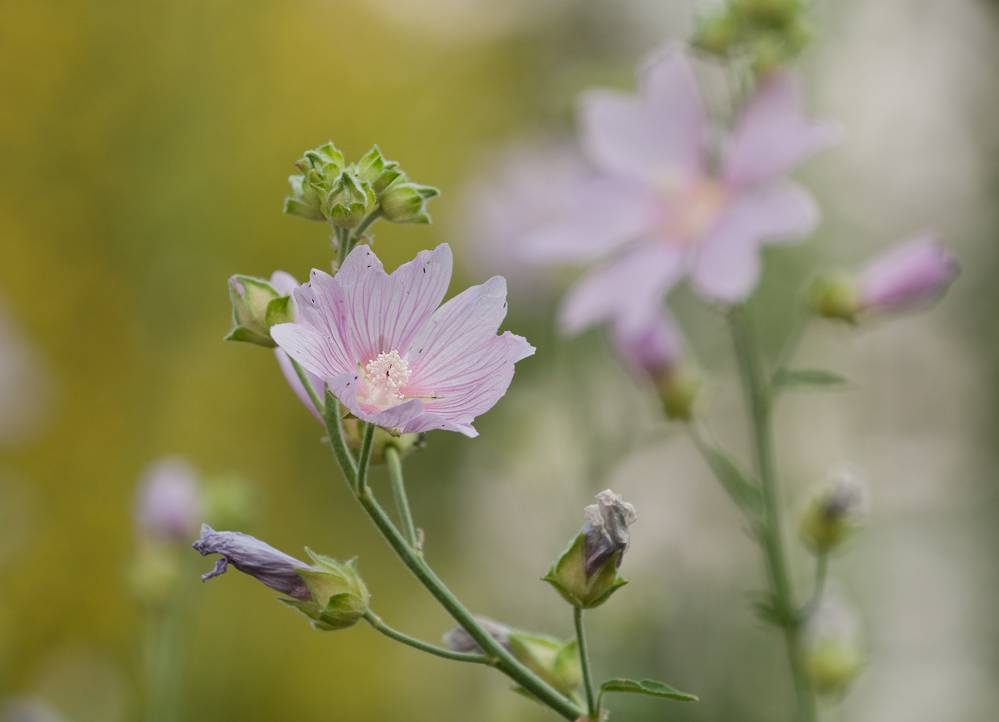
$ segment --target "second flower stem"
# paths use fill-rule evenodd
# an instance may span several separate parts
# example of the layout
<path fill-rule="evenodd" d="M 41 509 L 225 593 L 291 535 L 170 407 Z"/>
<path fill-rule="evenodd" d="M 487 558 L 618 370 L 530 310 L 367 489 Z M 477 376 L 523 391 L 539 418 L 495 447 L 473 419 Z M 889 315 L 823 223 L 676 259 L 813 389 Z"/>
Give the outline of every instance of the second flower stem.
<path fill-rule="evenodd" d="M 420 553 L 416 529 L 411 515 L 402 472 L 401 460 L 398 450 L 393 446 L 386 446 L 385 455 L 393 494 L 402 525 L 403 531 L 410 546 Z"/>
<path fill-rule="evenodd" d="M 583 610 L 578 607 L 574 607 L 574 620 L 577 637 L 579 655 L 587 701 L 588 717 L 593 722 L 598 722 L 600 712 L 598 708 L 595 696 L 587 643 L 583 621 Z"/>

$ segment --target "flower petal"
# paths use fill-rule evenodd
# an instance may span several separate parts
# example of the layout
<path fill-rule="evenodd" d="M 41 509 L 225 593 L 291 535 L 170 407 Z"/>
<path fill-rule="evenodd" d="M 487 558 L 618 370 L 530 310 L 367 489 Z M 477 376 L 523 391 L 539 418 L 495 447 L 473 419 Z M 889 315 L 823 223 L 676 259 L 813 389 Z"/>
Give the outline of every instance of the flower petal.
<path fill-rule="evenodd" d="M 340 375 L 352 370 L 356 371 L 356 365 L 345 357 L 342 349 L 338 347 L 336 339 L 328 336 L 311 326 L 301 323 L 277 324 L 271 328 L 271 336 L 286 353 L 308 371 L 321 378 Z"/>
<path fill-rule="evenodd" d="M 652 316 L 660 312 L 663 297 L 683 273 L 685 251 L 680 244 L 657 240 L 645 242 L 599 268 L 588 273 L 571 288 L 564 299 L 559 314 L 559 324 L 563 333 L 574 334 L 602 321 L 611 320 L 620 325 L 622 333 L 629 334 L 645 325 Z"/>
<path fill-rule="evenodd" d="M 792 241 L 803 238 L 813 231 L 818 221 L 819 211 L 812 197 L 798 186 L 790 183 L 780 183 L 737 197 L 725 214 L 704 240 L 697 254 L 691 274 L 695 288 L 704 295 L 729 304 L 741 303 L 751 294 L 759 279 L 761 272 L 760 246 L 771 243 Z"/>
<path fill-rule="evenodd" d="M 356 359 L 363 365 L 375 358 L 380 353 L 395 350 L 401 352 L 406 349 L 443 299 L 449 284 L 452 267 L 452 255 L 448 244 L 441 244 L 433 251 L 420 251 L 415 260 L 399 266 L 391 276 L 385 273 L 381 263 L 367 245 L 357 246 L 348 256 L 336 277 L 335 282 L 343 290 L 347 304 L 353 311 L 346 316 L 351 348 Z"/>
<path fill-rule="evenodd" d="M 298 376 L 286 351 L 280 347 L 273 350 L 280 368 L 287 382 L 299 400 L 320 423 L 324 423 L 324 419 L 316 408 L 304 386 Z M 323 398 L 324 385 L 322 379 L 304 368 L 306 376 L 319 396 Z"/>
<path fill-rule="evenodd" d="M 739 186 L 771 179 L 788 171 L 811 154 L 836 142 L 842 136 L 838 124 L 827 121 L 808 122 L 803 115 L 801 94 L 797 79 L 792 73 L 785 71 L 777 73 L 761 86 L 741 117 L 735 132 L 732 146 L 725 159 L 723 181 L 730 186 Z"/>
<path fill-rule="evenodd" d="M 925 233 L 899 243 L 865 263 L 858 280 L 858 292 L 861 305 L 864 309 L 901 310 L 917 306 L 936 299 L 947 289 L 960 272 L 960 265 L 956 258 L 943 244 L 937 234 Z"/>
<path fill-rule="evenodd" d="M 653 59 L 641 76 L 641 97 L 637 98 L 610 91 L 592 91 L 584 95 L 580 110 L 583 144 L 595 164 L 606 172 L 646 182 L 655 182 L 666 170 L 682 175 L 699 175 L 704 165 L 707 128 L 703 104 L 689 59 L 683 51 L 671 50 Z"/>
<path fill-rule="evenodd" d="M 291 294 L 300 284 L 291 274 L 278 270 L 272 274 L 270 281 L 271 285 L 281 296 Z"/>
<path fill-rule="evenodd" d="M 323 347 L 326 351 L 327 365 L 320 371 L 308 366 L 306 367 L 321 377 L 335 373 L 341 373 L 356 366 L 345 330 L 347 314 L 346 299 L 342 290 L 329 274 L 313 269 L 309 284 L 294 289 L 293 298 L 295 309 L 295 324 L 279 324 L 272 327 L 272 337 L 280 346 L 281 342 L 273 332 L 285 325 L 293 325 L 314 330 L 325 339 Z M 295 359 L 304 365 L 303 361 L 292 354 Z"/>
<path fill-rule="evenodd" d="M 516 243 L 524 259 L 540 262 L 572 260 L 588 261 L 596 258 L 628 241 L 644 234 L 660 220 L 664 213 L 661 202 L 646 186 L 620 178 L 599 177 L 590 179 L 573 189 L 562 217 L 555 221 L 541 226 L 523 235 Z"/>

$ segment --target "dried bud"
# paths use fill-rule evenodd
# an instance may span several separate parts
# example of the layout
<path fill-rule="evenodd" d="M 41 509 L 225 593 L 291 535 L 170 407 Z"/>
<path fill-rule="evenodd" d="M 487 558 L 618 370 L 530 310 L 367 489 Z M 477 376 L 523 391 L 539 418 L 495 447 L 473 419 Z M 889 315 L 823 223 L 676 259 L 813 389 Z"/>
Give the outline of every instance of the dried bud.
<path fill-rule="evenodd" d="M 823 554 L 829 552 L 861 527 L 868 510 L 869 502 L 867 486 L 862 473 L 856 468 L 844 465 L 830 473 L 832 483 L 830 487 L 815 498 L 806 513 L 801 526 L 801 535 L 806 544 L 818 553 Z"/>
<path fill-rule="evenodd" d="M 204 505 L 197 474 L 187 462 L 177 456 L 156 461 L 145 473 L 140 486 L 135 513 L 137 527 L 141 534 L 153 539 L 171 542 L 185 541 L 198 529 L 204 514 Z"/>
<path fill-rule="evenodd" d="M 240 571 L 256 578 L 267 586 L 292 598 L 279 600 L 299 610 L 312 620 L 312 626 L 325 631 L 347 628 L 361 619 L 367 609 L 370 596 L 366 587 L 357 572 L 355 559 L 342 563 L 306 550 L 315 565 L 311 566 L 281 552 L 251 536 L 236 532 L 216 532 L 204 524 L 199 539 L 192 546 L 204 556 L 215 552 L 223 557 L 217 561 L 214 570 L 202 576 L 203 581 L 224 573 L 230 563 Z"/>
<path fill-rule="evenodd" d="M 555 562 L 543 580 L 552 584 L 569 603 L 581 609 L 592 608 L 604 603 L 614 591 L 628 582 L 618 575 L 618 568 L 630 543 L 630 534 L 628 528 L 637 518 L 636 509 L 610 490 L 606 490 L 597 495 L 597 504 L 586 507 L 585 512 L 588 519 L 581 532 L 566 551 Z"/>
<path fill-rule="evenodd" d="M 859 625 L 854 613 L 838 595 L 827 592 L 806 620 L 804 626 L 803 642 L 807 672 L 816 691 L 821 694 L 842 694 L 863 669 L 864 657 L 860 640 Z"/>
<path fill-rule="evenodd" d="M 464 653 L 484 653 L 479 645 L 463 627 L 457 625 L 443 635 L 442 640 L 447 647 L 454 651 Z M 475 619 L 492 638 L 509 651 L 511 651 L 509 636 L 512 630 L 508 627 L 487 617 L 476 615 Z"/>

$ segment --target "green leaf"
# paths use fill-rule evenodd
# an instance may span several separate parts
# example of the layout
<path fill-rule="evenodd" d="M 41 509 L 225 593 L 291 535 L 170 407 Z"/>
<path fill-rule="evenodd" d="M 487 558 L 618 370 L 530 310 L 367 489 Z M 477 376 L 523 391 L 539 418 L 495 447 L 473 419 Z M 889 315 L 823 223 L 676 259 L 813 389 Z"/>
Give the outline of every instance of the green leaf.
<path fill-rule="evenodd" d="M 759 492 L 749 481 L 727 452 L 712 445 L 695 434 L 693 438 L 706 461 L 727 492 L 740 507 L 755 512 L 759 512 L 761 508 L 761 501 Z"/>
<path fill-rule="evenodd" d="M 642 694 L 681 701 L 699 701 L 697 696 L 677 690 L 663 683 L 653 680 L 644 680 L 640 682 L 627 679 L 612 679 L 602 683 L 600 689 L 602 694 L 608 692 L 622 692 Z"/>
<path fill-rule="evenodd" d="M 840 387 L 848 383 L 847 379 L 839 375 L 827 371 L 811 369 L 795 370 L 784 369 L 775 375 L 774 384 L 778 387 L 801 387 L 806 386 L 823 388 Z"/>

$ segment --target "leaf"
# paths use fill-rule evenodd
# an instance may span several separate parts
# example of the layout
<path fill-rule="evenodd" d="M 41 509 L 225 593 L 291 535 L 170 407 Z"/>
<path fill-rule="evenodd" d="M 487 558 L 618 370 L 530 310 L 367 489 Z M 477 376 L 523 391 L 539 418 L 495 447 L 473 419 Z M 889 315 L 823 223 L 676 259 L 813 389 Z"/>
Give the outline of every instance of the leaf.
<path fill-rule="evenodd" d="M 640 682 L 632 680 L 619 678 L 605 681 L 600 685 L 601 693 L 610 692 L 622 692 L 642 694 L 681 701 L 699 701 L 697 696 L 677 690 L 663 683 L 653 680 L 644 680 Z"/>
<path fill-rule="evenodd" d="M 823 388 L 840 387 L 848 383 L 847 379 L 837 374 L 822 370 L 811 369 L 793 370 L 784 369 L 775 374 L 774 383 L 776 387 L 800 387 L 807 386 Z"/>
<path fill-rule="evenodd" d="M 757 513 L 762 506 L 759 493 L 727 453 L 695 434 L 693 438 L 706 461 L 727 492 L 740 507 Z"/>

